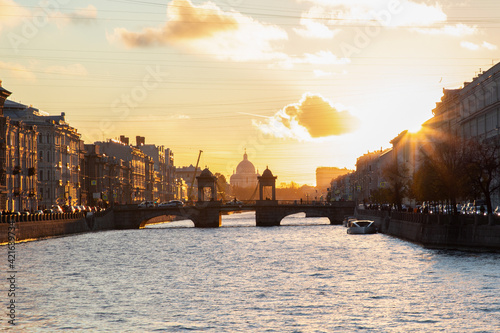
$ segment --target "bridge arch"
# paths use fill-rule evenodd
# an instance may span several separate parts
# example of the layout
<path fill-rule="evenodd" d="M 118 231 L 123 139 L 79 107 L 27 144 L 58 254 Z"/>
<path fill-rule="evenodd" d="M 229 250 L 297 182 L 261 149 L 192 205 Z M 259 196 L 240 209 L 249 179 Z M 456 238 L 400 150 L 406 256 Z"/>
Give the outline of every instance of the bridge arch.
<path fill-rule="evenodd" d="M 220 227 L 221 203 L 219 202 L 202 202 L 204 203 L 193 206 L 187 206 L 162 208 L 156 207 L 139 209 L 135 206 L 125 207 L 115 207 L 114 214 L 116 229 L 137 229 L 143 227 L 149 220 L 165 215 L 170 215 L 182 217 L 182 218 L 192 220 L 197 228 L 205 228 Z"/>
<path fill-rule="evenodd" d="M 191 219 L 180 214 L 162 214 L 164 215 L 160 215 L 141 221 L 139 227 L 141 229 L 146 227 L 146 225 L 158 224 L 165 223 L 169 223 L 177 221 L 178 220 L 169 221 L 168 218 L 173 216 L 178 217 L 183 219 L 181 220 L 188 220 L 192 222 L 194 227 L 194 221 Z M 162 217 L 166 218 L 162 222 Z"/>
<path fill-rule="evenodd" d="M 283 217 L 280 221 L 280 225 L 293 225 L 292 222 L 293 217 L 297 215 L 301 215 L 296 217 L 298 217 L 308 219 L 317 218 L 328 219 L 328 223 L 330 224 L 334 224 L 328 216 L 319 216 L 313 215 L 315 216 L 308 215 L 306 211 L 301 211 L 303 212 L 299 212 L 291 213 Z"/>

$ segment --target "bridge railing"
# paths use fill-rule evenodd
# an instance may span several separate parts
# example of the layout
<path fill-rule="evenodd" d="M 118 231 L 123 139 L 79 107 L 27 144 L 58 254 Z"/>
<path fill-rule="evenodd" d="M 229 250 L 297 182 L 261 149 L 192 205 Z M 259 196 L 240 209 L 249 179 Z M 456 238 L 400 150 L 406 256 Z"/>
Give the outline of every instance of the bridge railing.
<path fill-rule="evenodd" d="M 332 202 L 320 201 L 302 200 L 299 199 L 295 200 L 276 200 L 278 205 L 290 205 L 315 207 L 322 206 L 327 206 L 348 205 L 353 202 L 346 202 L 336 201 Z M 254 206 L 258 204 L 259 200 L 230 200 L 228 201 L 219 201 L 223 207 L 233 207 Z M 146 208 L 139 208 L 137 204 L 128 204 L 126 205 L 115 205 L 113 209 L 118 210 L 143 209 L 154 209 L 177 208 L 175 207 L 158 207 L 158 206 Z M 187 202 L 182 206 L 187 208 L 197 206 L 201 203 L 195 202 Z M 267 202 L 269 200 L 263 200 Z"/>

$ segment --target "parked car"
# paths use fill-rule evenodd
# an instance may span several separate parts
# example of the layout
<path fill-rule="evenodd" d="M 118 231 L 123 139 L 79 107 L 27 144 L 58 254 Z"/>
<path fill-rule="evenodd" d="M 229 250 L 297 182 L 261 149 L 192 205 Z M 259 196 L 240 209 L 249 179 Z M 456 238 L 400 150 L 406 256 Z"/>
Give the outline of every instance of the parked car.
<path fill-rule="evenodd" d="M 236 206 L 240 207 L 244 204 L 243 203 L 242 201 L 235 200 L 231 200 L 226 203 L 227 206 Z"/>
<path fill-rule="evenodd" d="M 155 207 L 155 203 L 152 201 L 144 201 L 139 204 L 138 203 L 138 208 L 150 208 Z"/>
<path fill-rule="evenodd" d="M 170 201 L 161 203 L 157 206 L 160 207 L 164 208 L 171 207 L 180 207 L 184 205 L 182 201 L 178 200 L 172 200 Z"/>
<path fill-rule="evenodd" d="M 58 205 L 52 205 L 51 209 L 55 212 L 53 213 L 63 213 L 63 209 Z"/>

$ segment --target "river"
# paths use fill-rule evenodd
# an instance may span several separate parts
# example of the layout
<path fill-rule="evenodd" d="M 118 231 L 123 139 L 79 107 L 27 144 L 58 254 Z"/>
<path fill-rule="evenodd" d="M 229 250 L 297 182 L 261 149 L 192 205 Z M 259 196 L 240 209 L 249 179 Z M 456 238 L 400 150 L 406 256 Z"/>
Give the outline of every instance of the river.
<path fill-rule="evenodd" d="M 326 218 L 306 218 L 301 215 L 286 217 L 281 227 L 255 228 L 254 212 L 224 216 L 221 229 L 194 229 L 191 220 L 149 226 L 145 229 L 91 233 L 16 244 L 17 279 L 16 310 L 17 326 L 7 325 L 7 303 L 3 302 L 1 328 L 8 331 L 36 332 L 75 331 L 114 332 L 478 332 L 498 332 L 500 325 L 500 254 L 432 250 L 382 234 L 366 235 L 347 235 L 345 227 L 329 225 Z M 1 293 L 6 294 L 7 282 L 3 279 Z"/>

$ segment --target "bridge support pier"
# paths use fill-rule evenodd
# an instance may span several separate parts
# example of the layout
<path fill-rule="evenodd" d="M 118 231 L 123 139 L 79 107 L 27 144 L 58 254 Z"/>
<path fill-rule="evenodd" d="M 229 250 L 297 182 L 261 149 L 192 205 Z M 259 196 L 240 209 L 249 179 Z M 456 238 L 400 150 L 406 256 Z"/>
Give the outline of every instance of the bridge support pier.
<path fill-rule="evenodd" d="M 221 206 L 221 202 L 217 201 L 212 201 L 208 202 L 201 202 L 196 204 L 196 209 L 193 214 L 188 217 L 193 221 L 196 228 L 216 228 L 220 227 L 221 223 L 221 215 L 220 210 Z"/>
<path fill-rule="evenodd" d="M 282 219 L 283 219 L 283 215 L 278 208 L 278 202 L 275 200 L 260 200 L 256 202 L 256 226 L 260 227 L 279 226 Z"/>

